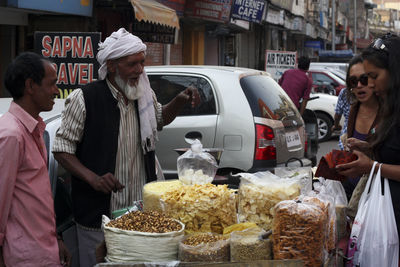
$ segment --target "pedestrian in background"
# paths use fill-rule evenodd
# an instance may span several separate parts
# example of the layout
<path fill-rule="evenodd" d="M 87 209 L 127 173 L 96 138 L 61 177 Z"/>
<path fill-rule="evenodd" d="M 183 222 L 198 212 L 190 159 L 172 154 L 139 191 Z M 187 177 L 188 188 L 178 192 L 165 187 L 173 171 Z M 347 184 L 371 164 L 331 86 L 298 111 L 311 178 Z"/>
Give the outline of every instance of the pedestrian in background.
<path fill-rule="evenodd" d="M 57 78 L 56 71 L 50 62 L 36 54 L 27 52 L 20 55 L 8 66 L 5 76 L 5 86 L 13 98 L 8 112 L 0 117 L 0 236 L 0 266 L 20 267 L 54 266 L 69 265 L 70 257 L 62 241 L 57 237 L 53 199 L 47 167 L 47 153 L 43 137 L 45 125 L 39 113 L 43 111 L 50 111 L 54 104 L 54 98 L 60 93 L 56 84 Z"/>
<path fill-rule="evenodd" d="M 332 133 L 336 131 L 341 131 L 340 136 L 341 136 L 347 132 L 347 124 L 348 118 L 350 111 L 350 104 L 351 98 L 350 94 L 350 89 L 346 88 L 343 88 L 340 92 L 337 101 L 335 109 L 334 122 L 332 128 Z M 344 146 L 342 141 L 339 137 L 339 140 L 338 145 L 341 150 L 344 150 Z M 343 115 L 344 117 L 344 121 L 343 126 L 340 125 L 340 121 L 342 117 Z M 349 70 L 348 68 L 347 75 L 348 77 L 349 75 Z"/>
<path fill-rule="evenodd" d="M 303 56 L 298 59 L 298 69 L 290 69 L 285 71 L 282 76 L 279 80 L 279 84 L 285 91 L 299 110 L 301 115 L 303 115 L 305 109 L 308 101 L 312 86 L 312 78 L 309 76 L 308 71 L 310 64 L 310 58 Z"/>
<path fill-rule="evenodd" d="M 79 245 L 80 266 L 93 266 L 96 262 L 95 249 L 105 238 L 101 229 L 102 215 L 111 216 L 112 211 L 132 206 L 134 201 L 142 199 L 142 189 L 145 183 L 156 180 L 155 165 L 155 145 L 157 138 L 157 130 L 173 121 L 186 104 L 198 105 L 200 98 L 196 88 L 186 88 L 167 104 L 163 106 L 158 102 L 144 70 L 144 65 L 146 54 L 146 45 L 136 36 L 122 28 L 108 36 L 100 45 L 97 59 L 100 63 L 99 80 L 73 91 L 67 98 L 60 128 L 57 132 L 52 150 L 57 161 L 72 174 L 72 202 L 74 218 L 77 225 L 77 237 Z"/>

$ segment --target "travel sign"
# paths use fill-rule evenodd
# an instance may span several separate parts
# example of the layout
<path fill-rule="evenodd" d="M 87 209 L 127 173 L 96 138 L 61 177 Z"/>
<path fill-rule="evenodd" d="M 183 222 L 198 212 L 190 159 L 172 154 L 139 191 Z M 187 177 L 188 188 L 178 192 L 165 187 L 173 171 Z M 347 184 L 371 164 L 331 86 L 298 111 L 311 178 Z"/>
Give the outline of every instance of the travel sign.
<path fill-rule="evenodd" d="M 234 0 L 232 6 L 232 12 L 231 17 L 235 19 L 245 20 L 250 22 L 261 23 L 265 9 L 266 9 L 266 2 L 263 0 Z"/>
<path fill-rule="evenodd" d="M 57 83 L 60 93 L 60 98 L 66 98 L 73 90 L 98 79 L 98 75 L 99 63 L 97 62 L 96 57 L 98 50 L 98 46 L 102 33 L 94 32 L 35 32 L 35 41 L 34 51 L 39 54 L 50 59 L 57 71 Z"/>

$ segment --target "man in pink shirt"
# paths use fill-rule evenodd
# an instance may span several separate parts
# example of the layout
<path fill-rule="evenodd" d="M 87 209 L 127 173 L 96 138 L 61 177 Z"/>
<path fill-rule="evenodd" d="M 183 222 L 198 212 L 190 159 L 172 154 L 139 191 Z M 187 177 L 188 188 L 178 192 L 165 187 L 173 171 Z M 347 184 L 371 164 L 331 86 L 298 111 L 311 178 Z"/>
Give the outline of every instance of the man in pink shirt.
<path fill-rule="evenodd" d="M 299 58 L 298 63 L 298 69 L 292 69 L 285 71 L 281 78 L 279 80 L 279 84 L 285 91 L 299 110 L 301 115 L 303 115 L 311 91 L 312 85 L 312 79 L 307 73 L 310 63 L 310 59 L 304 56 Z M 300 102 L 301 98 L 302 100 L 301 105 Z"/>
<path fill-rule="evenodd" d="M 5 86 L 12 96 L 13 100 L 7 113 L 0 117 L 0 266 L 24 267 L 53 266 L 69 265 L 70 257 L 63 243 L 57 238 L 53 200 L 47 168 L 47 153 L 43 138 L 45 125 L 39 113 L 43 111 L 50 111 L 54 104 L 54 99 L 59 93 L 56 85 L 57 77 L 55 69 L 50 62 L 36 54 L 27 52 L 20 55 L 9 65 L 5 77 Z"/>

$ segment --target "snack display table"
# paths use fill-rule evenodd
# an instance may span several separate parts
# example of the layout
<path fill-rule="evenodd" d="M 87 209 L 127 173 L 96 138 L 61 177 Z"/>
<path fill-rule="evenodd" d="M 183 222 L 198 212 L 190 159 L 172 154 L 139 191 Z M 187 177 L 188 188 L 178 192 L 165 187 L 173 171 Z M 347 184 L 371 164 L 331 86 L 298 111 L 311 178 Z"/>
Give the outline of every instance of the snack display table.
<path fill-rule="evenodd" d="M 206 262 L 198 263 L 194 262 L 190 263 L 178 262 L 153 263 L 152 262 L 142 263 L 100 263 L 94 266 L 97 267 L 106 267 L 110 266 L 115 267 L 193 267 L 253 267 L 303 267 L 304 265 L 301 260 L 261 260 L 263 261 L 240 262 L 232 262 L 204 263 Z"/>

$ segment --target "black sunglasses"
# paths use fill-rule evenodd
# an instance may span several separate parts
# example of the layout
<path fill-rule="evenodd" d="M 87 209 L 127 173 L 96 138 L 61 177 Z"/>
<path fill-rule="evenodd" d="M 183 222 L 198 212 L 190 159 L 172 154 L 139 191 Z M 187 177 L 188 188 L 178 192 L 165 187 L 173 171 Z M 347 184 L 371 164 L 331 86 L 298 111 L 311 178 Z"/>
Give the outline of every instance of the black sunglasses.
<path fill-rule="evenodd" d="M 350 89 L 355 88 L 358 86 L 358 82 L 360 82 L 363 86 L 367 86 L 368 84 L 368 76 L 367 74 L 363 74 L 358 77 L 354 76 L 350 76 L 347 80 L 347 83 Z"/>

